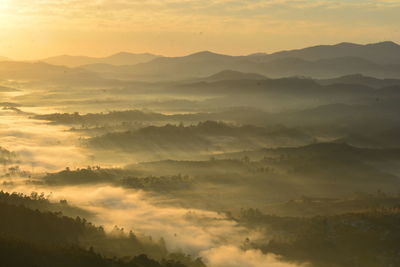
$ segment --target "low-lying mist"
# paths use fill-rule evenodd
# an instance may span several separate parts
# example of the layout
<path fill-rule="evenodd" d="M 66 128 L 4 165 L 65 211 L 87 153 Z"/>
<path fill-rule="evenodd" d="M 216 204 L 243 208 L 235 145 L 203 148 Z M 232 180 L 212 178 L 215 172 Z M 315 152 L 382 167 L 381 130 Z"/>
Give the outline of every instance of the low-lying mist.
<path fill-rule="evenodd" d="M 192 209 L 168 205 L 171 200 L 157 195 L 139 190 L 130 190 L 106 185 L 86 186 L 42 187 L 44 186 L 27 185 L 20 179 L 14 178 L 13 185 L 3 186 L 6 191 L 22 192 L 28 195 L 32 192 L 41 192 L 50 196 L 50 200 L 56 202 L 67 199 L 70 205 L 77 206 L 94 214 L 92 221 L 99 225 L 104 225 L 106 230 L 111 233 L 114 227 L 124 228 L 126 235 L 131 229 L 137 236 L 144 235 L 151 236 L 155 241 L 163 238 L 169 251 L 181 252 L 202 258 L 207 265 L 214 267 L 237 266 L 272 266 L 281 267 L 301 266 L 296 264 L 284 263 L 276 256 L 272 254 L 264 254 L 255 249 L 241 250 L 247 240 L 256 240 L 264 237 L 261 232 L 241 226 L 225 214 L 208 210 Z"/>
<path fill-rule="evenodd" d="M 235 70 L 222 70 L 210 76 L 209 68 L 202 69 L 203 77 L 193 77 L 191 70 L 181 80 L 165 79 L 164 74 L 138 75 L 147 81 L 132 81 L 130 66 L 87 66 L 80 68 L 21 62 L 11 64 L 16 70 L 2 69 L 0 113 L 0 189 L 0 208 L 7 214 L 24 214 L 29 218 L 37 217 L 54 225 L 53 231 L 68 225 L 72 228 L 60 235 L 74 234 L 80 253 L 110 258 L 118 266 L 128 266 L 130 260 L 140 261 L 147 257 L 156 260 L 155 267 L 180 266 L 167 260 L 176 260 L 188 267 L 292 267 L 358 266 L 375 267 L 385 261 L 396 267 L 400 261 L 397 247 L 400 198 L 398 194 L 400 161 L 398 90 L 399 81 L 354 75 L 324 79 L 297 77 L 271 79 L 260 73 L 242 73 Z M 22 228 L 9 226 L 19 238 L 24 238 L 24 222 L 16 218 Z M 47 239 L 40 239 L 37 250 L 46 251 Z M 199 53 L 193 57 L 215 57 L 212 53 Z M 252 67 L 263 63 L 251 58 Z"/>

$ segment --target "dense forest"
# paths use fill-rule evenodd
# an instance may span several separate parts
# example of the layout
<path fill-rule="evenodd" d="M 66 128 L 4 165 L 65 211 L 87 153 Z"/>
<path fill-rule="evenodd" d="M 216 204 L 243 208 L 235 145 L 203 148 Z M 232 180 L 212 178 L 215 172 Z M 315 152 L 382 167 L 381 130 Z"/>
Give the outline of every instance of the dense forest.
<path fill-rule="evenodd" d="M 116 226 L 111 234 L 107 234 L 102 227 L 98 227 L 78 216 L 74 218 L 65 216 L 60 212 L 51 212 L 46 210 L 56 209 L 60 205 L 51 203 L 44 196 L 33 193 L 29 196 L 14 193 L 10 194 L 2 191 L 0 195 L 0 213 L 4 219 L 0 223 L 1 232 L 0 237 L 2 260 L 13 266 L 26 266 L 26 264 L 37 266 L 69 266 L 73 263 L 82 266 L 180 266 L 204 266 L 200 259 L 192 260 L 188 256 L 176 254 L 169 254 L 166 250 L 164 241 L 154 242 L 150 239 L 144 240 L 137 236 L 131 231 L 125 234 L 123 229 Z M 75 210 L 68 206 L 66 200 L 60 202 L 65 207 L 60 207 L 67 210 L 72 214 Z M 151 260 L 146 254 L 162 261 Z M 17 252 L 24 256 L 15 257 Z M 78 215 L 83 211 L 77 210 Z M 189 263 L 187 265 L 181 262 Z"/>

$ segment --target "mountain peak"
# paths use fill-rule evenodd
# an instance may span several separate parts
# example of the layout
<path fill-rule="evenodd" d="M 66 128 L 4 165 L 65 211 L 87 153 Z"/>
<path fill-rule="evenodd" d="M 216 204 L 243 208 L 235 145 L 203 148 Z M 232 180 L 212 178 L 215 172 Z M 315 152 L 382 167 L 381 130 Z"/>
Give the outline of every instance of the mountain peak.
<path fill-rule="evenodd" d="M 398 48 L 399 46 L 400 45 L 392 41 L 384 41 L 382 42 L 381 42 L 369 44 L 367 46 L 384 47 L 394 47 Z"/>
<path fill-rule="evenodd" d="M 340 47 L 358 47 L 362 46 L 362 45 L 354 43 L 348 42 L 343 42 L 339 43 L 333 46 Z"/>
<path fill-rule="evenodd" d="M 195 54 L 200 55 L 213 55 L 217 54 L 213 52 L 208 50 L 203 50 L 205 51 L 201 51 L 191 54 L 193 55 L 197 55 Z"/>
<path fill-rule="evenodd" d="M 191 54 L 186 57 L 190 57 L 205 58 L 216 57 L 227 57 L 227 55 L 220 54 L 209 51 L 205 50 L 207 51 L 202 51 Z"/>
<path fill-rule="evenodd" d="M 246 56 L 251 57 L 257 57 L 264 56 L 268 56 L 268 53 L 262 52 L 255 52 L 257 53 L 253 53 Z"/>
<path fill-rule="evenodd" d="M 155 56 L 155 55 L 148 53 L 132 53 L 124 51 L 123 51 L 113 54 L 110 56 L 108 57 L 125 56 Z"/>

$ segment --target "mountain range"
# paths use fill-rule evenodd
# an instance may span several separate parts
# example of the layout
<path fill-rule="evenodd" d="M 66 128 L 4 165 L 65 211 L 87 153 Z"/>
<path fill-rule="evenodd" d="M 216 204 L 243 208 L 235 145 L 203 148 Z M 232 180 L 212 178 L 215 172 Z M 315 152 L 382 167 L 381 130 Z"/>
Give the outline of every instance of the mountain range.
<path fill-rule="evenodd" d="M 358 44 L 342 43 L 335 45 L 328 45 L 316 46 L 297 50 L 283 51 L 271 54 L 258 53 L 245 56 L 234 56 L 219 54 L 208 51 L 204 51 L 180 57 L 166 57 L 149 54 L 143 54 L 119 53 L 108 57 L 100 58 L 70 56 L 66 55 L 40 60 L 45 63 L 14 63 L 12 68 L 16 77 L 17 65 L 24 73 L 35 64 L 39 64 L 45 71 L 56 72 L 64 68 L 63 72 L 76 72 L 87 74 L 96 75 L 101 78 L 131 80 L 141 80 L 146 81 L 203 79 L 198 77 L 208 77 L 208 81 L 214 81 L 226 79 L 261 79 L 265 76 L 273 78 L 293 76 L 310 77 L 321 79 L 327 79 L 354 74 L 362 75 L 357 77 L 351 76 L 346 79 L 359 80 L 357 83 L 365 84 L 365 80 L 361 82 L 361 76 L 369 76 L 381 79 L 397 79 L 400 75 L 400 45 L 392 42 L 383 42 L 372 44 L 362 45 Z M 9 66 L 12 63 L 2 62 L 0 68 L 0 77 L 5 72 L 10 73 Z M 392 81 L 386 80 L 382 81 L 374 81 L 380 84 L 391 85 Z"/>
<path fill-rule="evenodd" d="M 106 73 L 111 77 L 120 77 L 138 79 L 153 79 L 164 80 L 183 79 L 208 76 L 226 70 L 255 73 L 272 77 L 295 76 L 309 76 L 317 78 L 328 78 L 356 73 L 383 78 L 397 78 L 400 73 L 400 57 L 395 56 L 400 53 L 400 46 L 391 42 L 383 42 L 374 44 L 362 45 L 344 43 L 331 46 L 319 46 L 296 50 L 279 52 L 272 54 L 256 54 L 245 56 L 234 56 L 219 54 L 208 51 L 204 51 L 181 57 L 159 57 L 147 62 L 131 65 L 120 66 L 104 65 L 87 65 L 81 67 L 92 71 Z"/>
<path fill-rule="evenodd" d="M 330 79 L 318 80 L 318 83 L 325 85 L 336 84 L 355 84 L 368 86 L 376 88 L 388 87 L 391 86 L 400 85 L 400 79 L 380 79 L 359 74 L 350 74 L 352 75 L 347 75 L 335 78 Z"/>
<path fill-rule="evenodd" d="M 262 61 L 269 61 L 281 58 L 295 58 L 312 61 L 330 58 L 351 57 L 357 57 L 382 64 L 398 64 L 400 61 L 400 45 L 390 41 L 381 42 L 364 45 L 344 42 L 334 45 L 324 45 L 314 46 L 306 48 L 286 51 L 282 51 L 271 54 L 264 54 L 260 53 L 251 55 L 255 60 Z"/>
<path fill-rule="evenodd" d="M 263 75 L 255 73 L 245 73 L 237 71 L 229 70 L 224 70 L 209 76 L 192 80 L 190 81 L 193 82 L 197 82 L 195 81 L 202 82 L 200 81 L 207 82 L 213 82 L 227 80 L 262 80 L 267 79 L 267 77 Z"/>
<path fill-rule="evenodd" d="M 42 62 L 27 62 L 9 61 L 0 62 L 0 78 L 9 79 L 44 80 L 63 79 L 67 79 L 70 81 L 80 79 L 100 78 L 96 73 L 92 73 L 88 71 L 82 69 L 76 68 L 70 68 L 63 66 L 58 66 L 52 65 Z"/>
<path fill-rule="evenodd" d="M 132 65 L 149 61 L 158 57 L 159 56 L 147 53 L 136 54 L 125 52 L 119 52 L 121 53 L 114 54 L 110 56 L 104 57 L 100 57 L 76 56 L 64 55 L 46 58 L 39 60 L 53 65 L 61 65 L 69 67 L 77 67 L 83 65 L 96 64 L 100 64 L 123 65 Z"/>

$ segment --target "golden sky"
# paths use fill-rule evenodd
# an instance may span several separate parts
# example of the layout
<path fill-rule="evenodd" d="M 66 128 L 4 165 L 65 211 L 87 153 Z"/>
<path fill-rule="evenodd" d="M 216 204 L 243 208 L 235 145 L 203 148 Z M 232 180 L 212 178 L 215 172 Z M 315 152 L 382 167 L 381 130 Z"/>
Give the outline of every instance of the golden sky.
<path fill-rule="evenodd" d="M 34 59 L 62 54 L 102 56 L 121 51 L 136 52 L 148 52 L 165 55 L 182 55 L 202 50 L 206 50 L 237 55 L 258 52 L 270 52 L 278 50 L 297 48 L 318 44 L 331 44 L 344 41 L 363 43 L 377 42 L 387 40 L 400 42 L 400 0 L 0 0 L 0 55 L 17 59 Z"/>

